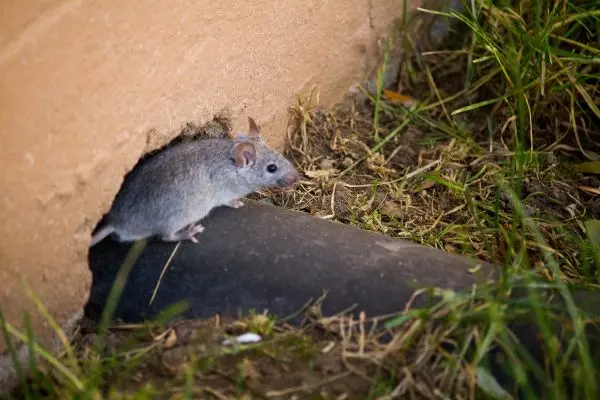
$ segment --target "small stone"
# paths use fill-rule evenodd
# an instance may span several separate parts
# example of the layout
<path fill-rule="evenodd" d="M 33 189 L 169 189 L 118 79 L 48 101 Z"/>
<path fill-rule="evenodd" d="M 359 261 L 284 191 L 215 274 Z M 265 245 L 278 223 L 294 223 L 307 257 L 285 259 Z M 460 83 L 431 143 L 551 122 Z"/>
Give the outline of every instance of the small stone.
<path fill-rule="evenodd" d="M 235 343 L 241 344 L 252 343 L 256 343 L 261 341 L 262 340 L 261 336 L 251 332 L 249 332 L 236 337 L 232 339 L 226 339 L 223 343 L 223 345 L 231 345 Z"/>
<path fill-rule="evenodd" d="M 350 157 L 345 157 L 342 161 L 342 163 L 341 163 L 344 168 L 347 168 L 351 166 L 354 162 L 354 160 Z"/>
<path fill-rule="evenodd" d="M 328 158 L 324 159 L 320 162 L 320 169 L 324 170 L 328 170 L 333 169 L 334 165 L 334 161 Z"/>

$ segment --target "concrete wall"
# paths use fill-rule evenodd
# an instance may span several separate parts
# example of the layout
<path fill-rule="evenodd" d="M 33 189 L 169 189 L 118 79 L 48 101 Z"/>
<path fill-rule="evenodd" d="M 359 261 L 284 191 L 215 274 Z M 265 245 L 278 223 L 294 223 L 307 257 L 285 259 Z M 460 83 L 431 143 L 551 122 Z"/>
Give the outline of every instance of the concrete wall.
<path fill-rule="evenodd" d="M 20 284 L 24 278 L 60 322 L 77 312 L 87 299 L 90 282 L 86 248 L 95 223 L 109 206 L 125 174 L 144 152 L 158 147 L 174 136 L 186 120 L 205 121 L 226 107 L 231 111 L 235 131 L 245 128 L 248 114 L 257 120 L 272 145 L 282 145 L 290 106 L 295 103 L 295 95 L 317 84 L 322 105 L 337 102 L 349 87 L 365 78 L 376 60 L 378 37 L 386 34 L 393 19 L 401 16 L 403 0 L 314 0 L 303 2 L 269 0 L 234 2 L 199 0 L 146 1 L 120 0 L 4 0 L 0 17 L 0 183 L 0 308 L 9 321 L 19 326 L 23 310 L 35 311 Z M 43 318 L 33 316 L 33 326 L 46 338 L 48 331 Z M 409 1 L 410 11 L 418 5 L 419 0 Z"/>

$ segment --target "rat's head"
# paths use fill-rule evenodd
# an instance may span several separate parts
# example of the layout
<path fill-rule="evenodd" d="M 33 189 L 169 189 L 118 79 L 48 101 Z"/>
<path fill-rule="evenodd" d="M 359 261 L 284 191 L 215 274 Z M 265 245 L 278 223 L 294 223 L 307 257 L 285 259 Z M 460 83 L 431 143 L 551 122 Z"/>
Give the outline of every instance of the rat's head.
<path fill-rule="evenodd" d="M 299 178 L 297 171 L 291 163 L 280 153 L 268 147 L 260 136 L 259 128 L 253 119 L 249 117 L 249 130 L 247 135 L 241 135 L 236 138 L 233 150 L 233 158 L 236 165 L 240 170 L 248 183 L 254 186 L 259 187 L 276 186 L 284 188 L 289 188 L 294 186 L 298 182 Z"/>

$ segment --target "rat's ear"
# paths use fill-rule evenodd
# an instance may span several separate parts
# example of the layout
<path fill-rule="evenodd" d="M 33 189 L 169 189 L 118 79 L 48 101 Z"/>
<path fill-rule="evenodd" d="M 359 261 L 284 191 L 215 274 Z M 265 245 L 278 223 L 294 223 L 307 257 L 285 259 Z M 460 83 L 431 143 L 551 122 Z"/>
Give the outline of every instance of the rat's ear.
<path fill-rule="evenodd" d="M 251 117 L 248 117 L 249 125 L 248 136 L 252 137 L 253 138 L 259 138 L 260 136 L 260 131 L 257 124 L 256 123 Z"/>
<path fill-rule="evenodd" d="M 233 152 L 233 158 L 237 167 L 244 167 L 252 163 L 256 160 L 256 149 L 253 143 L 247 142 L 241 142 L 234 145 Z"/>

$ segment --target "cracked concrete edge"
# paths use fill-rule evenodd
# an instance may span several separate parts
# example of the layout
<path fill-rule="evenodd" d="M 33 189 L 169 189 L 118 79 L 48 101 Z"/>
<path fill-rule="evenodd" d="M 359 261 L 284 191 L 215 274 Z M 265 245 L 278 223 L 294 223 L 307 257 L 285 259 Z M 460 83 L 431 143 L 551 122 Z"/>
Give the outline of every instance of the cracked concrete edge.
<path fill-rule="evenodd" d="M 15 357 L 22 375 L 26 377 L 30 374 L 30 365 L 28 361 L 31 355 L 31 351 L 27 344 L 21 344 L 14 347 L 14 354 L 7 350 L 0 354 L 0 395 L 5 395 L 16 388 L 20 383 L 20 376 L 15 364 Z M 69 317 L 60 327 L 68 339 L 71 340 L 75 333 L 84 314 L 83 309 L 80 309 Z M 51 354 L 56 354 L 62 345 L 58 335 L 54 332 L 48 343 L 43 349 L 47 351 Z M 45 362 L 39 355 L 36 359 L 39 362 Z"/>

